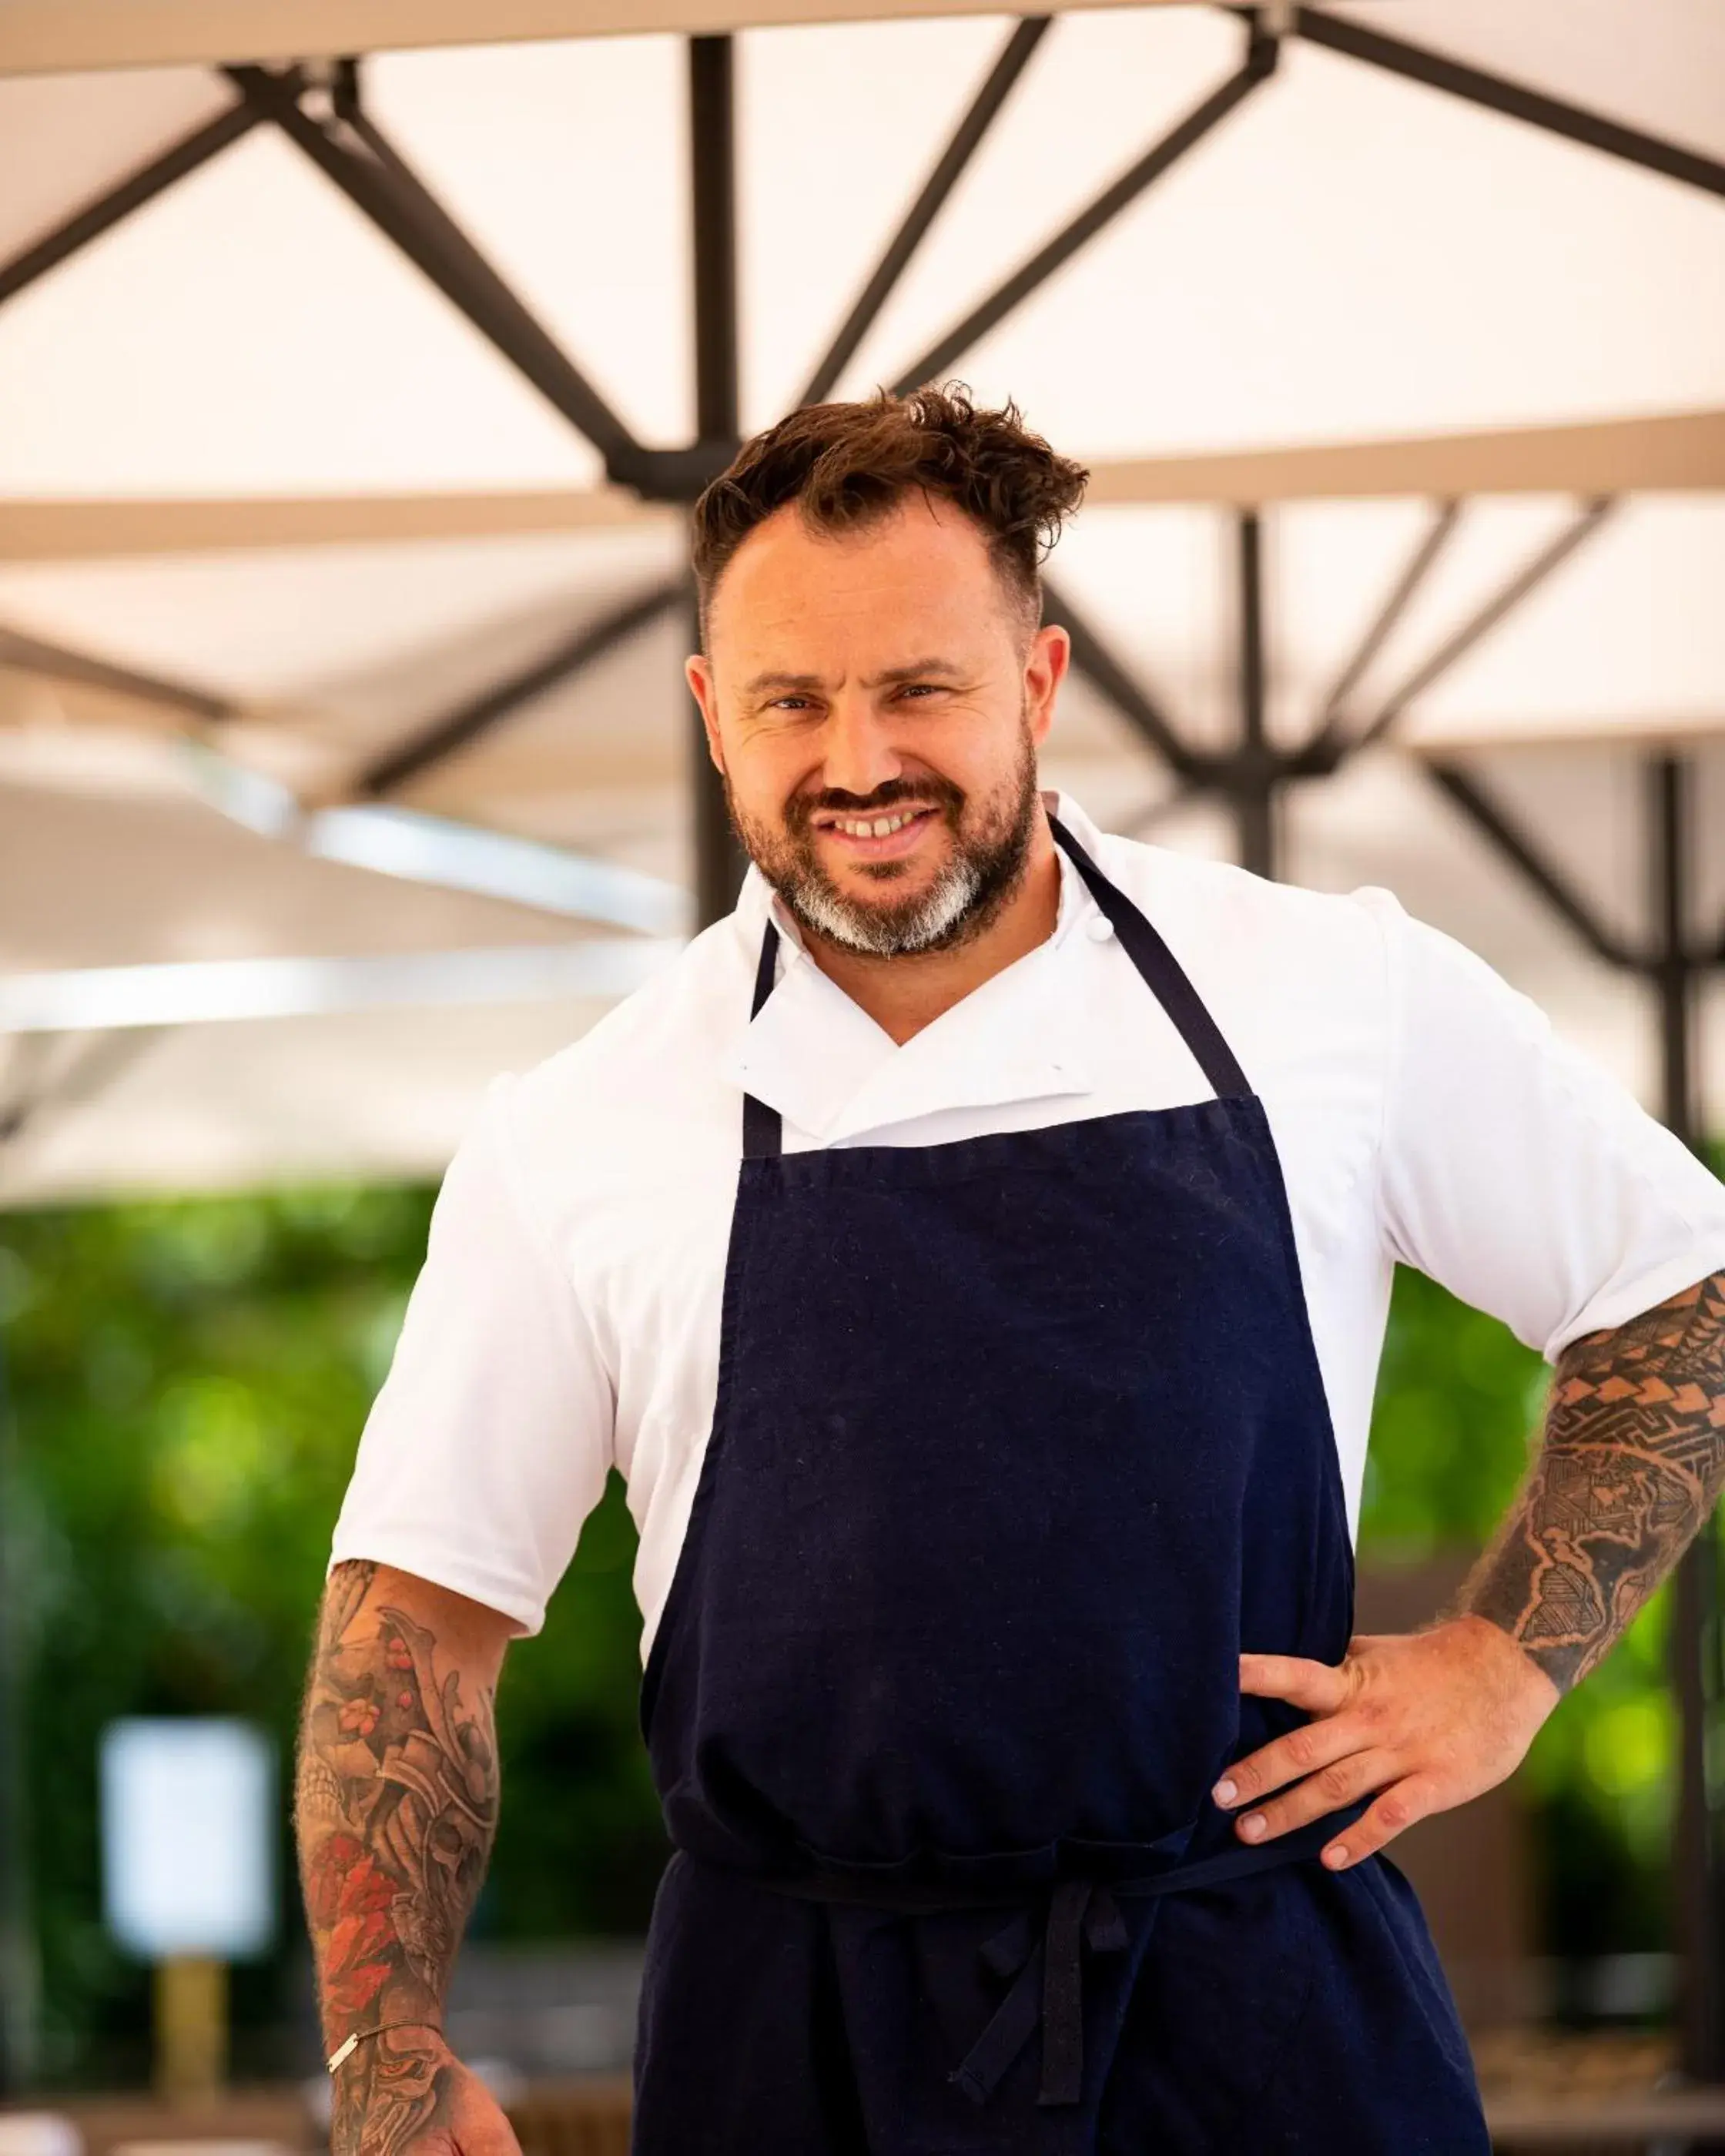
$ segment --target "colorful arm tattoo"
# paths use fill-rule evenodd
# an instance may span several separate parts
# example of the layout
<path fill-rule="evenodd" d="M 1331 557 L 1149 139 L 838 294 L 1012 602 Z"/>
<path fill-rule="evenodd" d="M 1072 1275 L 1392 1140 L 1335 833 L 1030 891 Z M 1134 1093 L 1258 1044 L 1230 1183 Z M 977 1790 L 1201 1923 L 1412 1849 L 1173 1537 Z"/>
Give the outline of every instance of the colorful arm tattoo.
<path fill-rule="evenodd" d="M 1513 1637 L 1561 1691 L 1566 1691 L 1603 1659 L 1707 1520 L 1725 1481 L 1725 1272 L 1719 1273 L 1615 1329 L 1575 1341 L 1557 1362 L 1543 1443 L 1524 1486 L 1464 1594 L 1462 1608 L 1487 1619 Z"/>
<path fill-rule="evenodd" d="M 296 1831 L 308 1922 L 318 1968 L 326 2053 L 357 2031 L 405 2023 L 359 2045 L 335 2075 L 332 2156 L 391 2156 L 444 2120 L 451 2060 L 436 2030 L 461 1933 L 484 1877 L 501 1797 L 490 1689 L 475 1687 L 426 1627 L 402 1610 L 374 1603 L 375 1564 L 340 1565 L 329 1581 L 305 1697 L 296 1770 Z"/>

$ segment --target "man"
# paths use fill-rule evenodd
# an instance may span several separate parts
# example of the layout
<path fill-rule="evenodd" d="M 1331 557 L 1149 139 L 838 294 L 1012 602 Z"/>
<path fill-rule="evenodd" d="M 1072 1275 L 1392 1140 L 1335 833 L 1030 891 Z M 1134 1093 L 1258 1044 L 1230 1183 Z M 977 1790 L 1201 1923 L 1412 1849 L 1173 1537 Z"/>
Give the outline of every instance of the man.
<path fill-rule="evenodd" d="M 336 2156 L 421 2145 L 492 2156 L 511 2147 L 504 2118 L 439 2032 L 444 1991 L 499 1811 L 490 1703 L 508 1638 L 533 1630 L 614 1462 L 639 1526 L 644 1729 L 675 1853 L 653 1912 L 637 2049 L 634 2147 L 641 2156 L 959 2156 L 959 2152 L 1484 2151 L 1467 2053 L 1415 1902 L 1380 1851 L 1400 1829 L 1508 1775 L 1561 1693 L 1604 1655 L 1708 1513 L 1725 1470 L 1725 1192 L 1477 962 L 1373 891 L 1331 898 L 1111 838 L 1035 782 L 1070 647 L 1040 616 L 1039 562 L 1086 476 L 1004 413 L 930 392 L 803 411 L 747 444 L 695 515 L 705 649 L 687 670 L 752 869 L 737 911 L 574 1047 L 492 1092 L 439 1197 L 428 1256 L 338 1527 L 301 1748 L 300 1840 L 336 2086 Z M 1414 1638 L 1351 1638 L 1351 1531 L 1393 1264 L 1403 1260 L 1502 1317 L 1558 1366 L 1543 1450 L 1456 1615 Z"/>

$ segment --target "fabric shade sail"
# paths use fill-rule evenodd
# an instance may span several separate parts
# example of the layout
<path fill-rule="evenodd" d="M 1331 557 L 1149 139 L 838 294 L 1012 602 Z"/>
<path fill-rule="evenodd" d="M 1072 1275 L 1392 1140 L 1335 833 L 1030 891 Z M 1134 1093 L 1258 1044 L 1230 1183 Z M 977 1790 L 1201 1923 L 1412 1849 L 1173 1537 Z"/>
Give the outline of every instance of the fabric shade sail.
<path fill-rule="evenodd" d="M 1225 852 L 1242 833 L 1220 767 L 1250 721 L 1283 757 L 1372 734 L 1364 751 L 1285 773 L 1275 809 L 1278 872 L 1330 888 L 1376 881 L 1471 942 L 1655 1099 L 1659 1074 L 1645 979 L 1582 938 L 1442 782 L 1461 767 L 1626 950 L 1650 936 L 1649 759 L 1681 757 L 1693 844 L 1692 942 L 1713 947 L 1724 900 L 1725 639 L 1715 598 L 1725 566 L 1725 26 L 1708 2 L 1390 0 L 1260 16 L 1178 4 L 1060 12 L 1041 26 L 956 9 L 629 11 L 633 36 L 595 5 L 388 4 L 100 5 L 0 6 L 0 960 L 14 976 L 285 958 L 414 962 L 316 988 L 254 986 L 220 1024 L 218 983 L 0 1007 L 33 1107 L 0 1153 L 0 1198 L 439 1167 L 489 1070 L 532 1059 L 579 1029 L 624 978 L 619 945 L 679 932 L 678 893 L 694 883 L 681 516 L 703 394 L 688 32 L 733 31 L 737 427 L 762 425 L 804 396 L 957 375 L 1093 466 L 1091 496 L 1051 562 L 1051 612 L 1088 636 L 1046 767 L 1114 828 Z M 341 150 L 378 136 L 549 346 L 547 359 L 465 257 L 439 275 L 344 170 L 281 123 L 263 60 Z M 968 112 L 973 147 L 858 335 L 834 339 Z M 143 1035 L 107 1077 L 56 1097 L 39 1073 L 112 1027 Z M 557 881 L 552 850 L 634 879 L 635 911 Z M 1725 1012 L 1701 991 L 1713 1118 L 1725 1117 Z M 467 953 L 542 951 L 475 997 Z M 320 1070 L 304 1107 L 271 1073 Z M 1245 614 L 1262 647 L 1255 684 L 1242 671 Z M 470 833 L 517 841 L 475 866 Z M 309 59 L 339 36 L 356 69 Z"/>

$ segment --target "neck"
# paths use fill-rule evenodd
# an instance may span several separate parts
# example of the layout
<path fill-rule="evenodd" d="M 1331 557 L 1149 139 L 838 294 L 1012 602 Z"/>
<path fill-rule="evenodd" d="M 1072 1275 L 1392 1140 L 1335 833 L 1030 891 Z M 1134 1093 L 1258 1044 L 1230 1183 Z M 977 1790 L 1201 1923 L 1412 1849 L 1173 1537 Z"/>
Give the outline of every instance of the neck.
<path fill-rule="evenodd" d="M 1061 870 L 1045 814 L 1038 814 L 1024 875 L 1001 911 L 981 934 L 951 949 L 880 957 L 852 950 L 804 927 L 803 942 L 815 964 L 900 1045 L 1052 935 L 1058 912 Z"/>

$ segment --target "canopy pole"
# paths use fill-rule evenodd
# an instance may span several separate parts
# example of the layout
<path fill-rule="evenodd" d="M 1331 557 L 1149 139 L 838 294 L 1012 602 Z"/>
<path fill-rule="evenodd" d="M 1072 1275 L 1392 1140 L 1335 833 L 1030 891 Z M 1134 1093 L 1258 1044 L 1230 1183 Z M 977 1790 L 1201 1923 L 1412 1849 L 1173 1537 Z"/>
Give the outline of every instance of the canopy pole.
<path fill-rule="evenodd" d="M 1242 511 L 1238 520 L 1240 742 L 1224 782 L 1234 812 L 1239 864 L 1254 874 L 1274 879 L 1278 874 L 1277 822 L 1282 768 L 1267 734 L 1263 602 L 1262 526 L 1259 511 Z"/>
<path fill-rule="evenodd" d="M 733 44 L 730 35 L 696 36 L 689 39 L 689 73 L 696 431 L 700 442 L 723 445 L 727 462 L 739 434 L 739 341 L 735 192 Z M 722 781 L 711 757 L 699 710 L 691 713 L 691 782 L 697 927 L 705 927 L 733 909 L 747 863 L 731 824 Z M 704 649 L 697 598 L 690 611 L 691 650 Z"/>
<path fill-rule="evenodd" d="M 1674 1931 L 1681 1970 L 1678 2013 L 1681 2068 L 1689 2078 L 1707 2082 L 1725 2079 L 1725 1894 L 1722 1894 L 1717 1789 L 1710 1784 L 1708 1742 L 1720 1702 L 1720 1585 L 1717 1532 L 1711 1520 L 1680 1563 L 1675 1583 L 1671 1639 L 1672 1677 L 1679 1722 L 1673 1877 Z M 1659 1004 L 1662 1120 L 1684 1143 L 1698 1151 L 1701 1135 L 1694 1052 L 1698 966 L 1690 941 L 1692 771 L 1686 759 L 1669 752 L 1650 758 L 1646 771 L 1650 864 L 1656 939 L 1646 968 Z"/>

